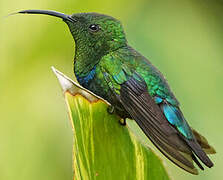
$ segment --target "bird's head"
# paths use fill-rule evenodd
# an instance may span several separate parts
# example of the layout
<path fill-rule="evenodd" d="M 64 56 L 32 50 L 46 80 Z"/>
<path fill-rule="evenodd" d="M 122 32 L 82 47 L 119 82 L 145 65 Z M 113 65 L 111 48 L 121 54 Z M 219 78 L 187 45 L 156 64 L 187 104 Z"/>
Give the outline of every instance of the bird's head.
<path fill-rule="evenodd" d="M 122 25 L 119 21 L 109 16 L 104 15 L 95 13 L 81 13 L 79 14 L 74 14 L 70 16 L 71 18 L 77 20 L 74 22 L 65 20 L 66 24 L 67 23 L 74 38 L 75 42 L 81 41 L 83 43 L 89 43 L 89 46 L 95 48 L 95 50 L 103 50 L 107 51 L 111 50 L 112 51 L 117 49 L 126 44 L 126 40 Z"/>

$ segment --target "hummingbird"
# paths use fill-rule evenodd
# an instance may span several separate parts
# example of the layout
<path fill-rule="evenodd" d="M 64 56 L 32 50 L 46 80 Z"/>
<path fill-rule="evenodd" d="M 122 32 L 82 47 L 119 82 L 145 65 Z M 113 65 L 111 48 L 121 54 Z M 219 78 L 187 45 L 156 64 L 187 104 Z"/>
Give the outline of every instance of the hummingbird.
<path fill-rule="evenodd" d="M 109 109 L 109 113 L 115 113 L 124 119 L 123 125 L 125 125 L 125 119 L 130 118 L 135 121 L 145 134 L 161 153 L 178 166 L 190 173 L 198 175 L 198 171 L 192 162 L 195 162 L 201 170 L 204 170 L 203 164 L 211 169 L 213 163 L 206 154 L 215 154 L 214 148 L 208 144 L 206 138 L 190 127 L 183 114 L 180 109 L 180 105 L 170 88 L 165 78 L 162 74 L 149 60 L 134 49 L 129 45 L 122 25 L 120 21 L 110 16 L 96 13 L 79 13 L 68 15 L 59 12 L 46 10 L 24 10 L 17 13 L 34 14 L 41 14 L 53 16 L 60 18 L 67 24 L 72 35 L 75 43 L 74 73 L 79 84 L 99 96 L 108 101 L 111 105 Z"/>

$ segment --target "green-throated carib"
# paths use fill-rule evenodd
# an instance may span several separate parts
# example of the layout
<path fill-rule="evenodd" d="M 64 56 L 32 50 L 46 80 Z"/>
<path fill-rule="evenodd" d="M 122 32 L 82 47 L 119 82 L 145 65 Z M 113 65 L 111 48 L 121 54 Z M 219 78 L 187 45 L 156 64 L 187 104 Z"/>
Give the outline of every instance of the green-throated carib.
<path fill-rule="evenodd" d="M 53 11 L 39 10 L 25 10 L 18 13 L 39 14 L 44 14 L 59 17 L 67 24 L 74 39 L 75 45 L 74 72 L 79 83 L 84 87 L 110 102 L 115 112 L 123 118 L 130 118 L 134 119 L 146 135 L 159 150 L 169 159 L 177 165 L 187 171 L 193 174 L 199 174 L 193 164 L 193 160 L 203 171 L 203 168 L 199 160 L 208 167 L 212 167 L 213 164 L 206 154 L 212 154 L 216 151 L 210 146 L 205 138 L 189 126 L 182 113 L 179 107 L 179 103 L 170 89 L 164 77 L 146 58 L 129 46 L 122 26 L 120 22 L 112 17 L 105 15 L 94 13 L 83 13 L 67 15 Z"/>

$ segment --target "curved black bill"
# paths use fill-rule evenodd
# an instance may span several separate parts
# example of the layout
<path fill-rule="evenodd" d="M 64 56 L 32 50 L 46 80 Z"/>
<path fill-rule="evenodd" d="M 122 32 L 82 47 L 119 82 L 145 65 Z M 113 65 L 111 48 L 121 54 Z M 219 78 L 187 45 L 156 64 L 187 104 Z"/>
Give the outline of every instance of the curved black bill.
<path fill-rule="evenodd" d="M 20 11 L 17 13 L 32 14 L 41 14 L 53 16 L 61 18 L 64 20 L 67 20 L 72 22 L 76 22 L 77 21 L 70 16 L 59 12 L 48 10 L 22 10 L 24 11 Z"/>

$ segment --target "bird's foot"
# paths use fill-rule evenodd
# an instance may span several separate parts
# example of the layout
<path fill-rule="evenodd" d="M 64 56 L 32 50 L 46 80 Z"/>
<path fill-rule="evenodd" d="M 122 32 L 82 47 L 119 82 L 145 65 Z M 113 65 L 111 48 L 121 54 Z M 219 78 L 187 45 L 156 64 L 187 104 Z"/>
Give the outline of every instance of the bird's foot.
<path fill-rule="evenodd" d="M 115 110 L 115 107 L 111 105 L 111 107 L 110 105 L 107 109 L 107 111 L 109 114 L 113 114 Z"/>

